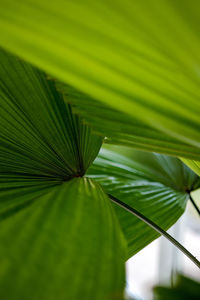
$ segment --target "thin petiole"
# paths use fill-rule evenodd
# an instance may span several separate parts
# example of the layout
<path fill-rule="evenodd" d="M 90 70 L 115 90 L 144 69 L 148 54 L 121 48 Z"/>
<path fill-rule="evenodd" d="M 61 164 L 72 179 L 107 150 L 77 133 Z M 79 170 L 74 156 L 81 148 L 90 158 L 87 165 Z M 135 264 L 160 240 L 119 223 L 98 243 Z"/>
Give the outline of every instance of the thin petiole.
<path fill-rule="evenodd" d="M 191 196 L 191 194 L 189 194 L 189 198 L 192 204 L 199 215 L 200 217 L 200 210 L 195 202 Z"/>
<path fill-rule="evenodd" d="M 181 251 L 199 268 L 200 268 L 200 261 L 199 261 L 184 247 L 175 239 L 165 231 L 152 221 L 136 210 L 125 203 L 116 198 L 109 194 L 108 195 L 110 199 L 110 200 L 116 204 L 129 212 L 134 215 L 138 218 L 144 222 L 160 234 L 166 238 L 175 246 Z"/>

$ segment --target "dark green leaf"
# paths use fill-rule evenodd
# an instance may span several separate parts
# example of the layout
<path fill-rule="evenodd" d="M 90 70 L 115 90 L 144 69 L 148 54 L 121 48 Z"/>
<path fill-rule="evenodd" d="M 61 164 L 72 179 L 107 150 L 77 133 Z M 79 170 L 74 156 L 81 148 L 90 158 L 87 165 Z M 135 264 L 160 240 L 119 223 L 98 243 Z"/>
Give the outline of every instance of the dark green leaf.
<path fill-rule="evenodd" d="M 83 175 L 96 156 L 101 145 L 101 138 L 92 134 L 90 128 L 82 124 L 77 116 L 73 115 L 70 106 L 64 103 L 62 95 L 57 91 L 53 80 L 48 80 L 46 75 L 29 64 L 1 50 L 0 51 L 0 138 L 0 170 L 1 176 L 7 174 L 24 176 L 28 175 L 32 178 L 36 178 L 40 177 L 43 180 L 51 180 L 60 181 L 69 177 Z"/>
<path fill-rule="evenodd" d="M 154 288 L 155 300 L 199 300 L 200 290 L 200 283 L 193 280 L 182 275 L 179 275 L 176 280 L 176 282 L 174 286 L 170 288 L 169 287 L 159 286 Z"/>

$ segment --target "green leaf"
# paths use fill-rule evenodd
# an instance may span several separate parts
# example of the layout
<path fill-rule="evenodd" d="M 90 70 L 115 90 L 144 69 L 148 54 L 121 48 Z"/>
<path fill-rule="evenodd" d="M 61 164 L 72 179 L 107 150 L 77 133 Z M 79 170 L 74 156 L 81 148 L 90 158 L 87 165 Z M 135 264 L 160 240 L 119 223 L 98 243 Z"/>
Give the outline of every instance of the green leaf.
<path fill-rule="evenodd" d="M 124 145 L 138 149 L 165 154 L 199 160 L 200 158 L 200 149 L 198 148 L 182 142 L 152 127 L 125 114 L 111 108 L 110 107 L 99 102 L 85 94 L 69 86 L 58 81 L 56 83 L 57 88 L 64 94 L 65 101 L 73 106 L 73 111 L 80 115 L 97 133 L 103 136 L 106 136 L 105 142 L 111 144 Z"/>
<path fill-rule="evenodd" d="M 190 168 L 199 176 L 200 176 L 200 162 L 198 161 L 190 160 L 181 158 L 182 161 Z"/>
<path fill-rule="evenodd" d="M 69 178 L 82 176 L 96 156 L 101 145 L 102 138 L 93 134 L 87 125 L 83 125 L 79 118 L 71 112 L 71 106 L 65 103 L 62 95 L 56 88 L 54 81 L 47 78 L 46 74 L 18 58 L 4 51 L 0 50 L 0 151 L 0 266 L 0 298 L 9 300 L 46 299 L 122 299 L 124 283 L 124 265 L 126 254 L 125 241 L 113 209 L 107 197 L 98 185 L 91 180 L 80 178 L 75 178 L 65 182 Z"/>
<path fill-rule="evenodd" d="M 12 217 L 1 220 L 0 227 L 0 298 L 10 300 L 70 299 L 100 299 L 122 299 L 124 283 L 125 242 L 116 217 L 110 202 L 108 198 L 97 183 L 89 179 L 83 178 L 75 178 L 55 187 L 44 195 L 37 198 L 26 207 L 15 213 Z M 23 188 L 20 193 L 23 197 Z"/>
<path fill-rule="evenodd" d="M 10 216 L 15 212 L 28 205 L 34 200 L 44 194 L 50 191 L 54 186 L 58 185 L 58 181 L 53 179 L 47 180 L 41 177 L 32 177 L 32 179 L 30 175 L 23 176 L 18 174 L 15 175 L 11 174 L 6 175 L 0 173 L 0 220 Z"/>
<path fill-rule="evenodd" d="M 79 118 L 72 113 L 70 105 L 65 104 L 62 95 L 56 89 L 55 84 L 52 80 L 48 80 L 46 75 L 37 69 L 4 51 L 0 49 L 0 97 L 1 101 L 0 110 L 0 169 L 1 177 L 8 175 L 14 176 L 18 174 L 25 177 L 29 175 L 31 180 L 33 178 L 50 181 L 53 180 L 59 182 L 73 176 L 83 175 L 96 156 L 100 148 L 101 144 L 102 138 L 93 134 L 88 126 L 82 124 Z"/>
<path fill-rule="evenodd" d="M 178 275 L 174 286 L 170 288 L 170 287 L 159 286 L 154 288 L 154 294 L 155 300 L 166 300 L 170 299 L 171 300 L 197 300 L 199 299 L 200 291 L 200 283 L 184 276 L 182 275 Z"/>
<path fill-rule="evenodd" d="M 126 157 L 114 151 L 103 149 L 88 171 L 88 176 L 92 177 L 101 184 L 106 192 L 112 195 L 140 212 L 158 225 L 163 229 L 166 230 L 175 223 L 184 211 L 188 197 L 188 192 L 200 186 L 200 181 L 198 177 L 179 160 L 175 158 L 157 154 L 132 151 L 130 155 L 132 159 Z M 144 223 L 126 211 L 119 207 L 114 205 L 122 228 L 128 243 L 129 250 L 128 254 L 129 258 L 160 235 L 158 234 Z"/>
<path fill-rule="evenodd" d="M 20 4 L 14 0 L 1 0 L 0 9 L 0 45 L 48 72 L 52 75 L 105 104 L 142 124 L 146 124 L 156 130 L 164 132 L 172 138 L 177 139 L 184 143 L 200 148 L 200 121 L 199 117 L 200 111 L 199 95 L 200 95 L 199 79 L 200 57 L 199 51 L 200 41 L 198 33 L 200 15 L 197 1 L 168 0 L 152 1 L 140 0 L 142 1 L 118 0 L 114 1 L 106 0 L 94 1 L 90 0 L 82 1 L 78 0 L 72 1 L 59 0 L 55 2 L 34 0 L 21 0 Z"/>

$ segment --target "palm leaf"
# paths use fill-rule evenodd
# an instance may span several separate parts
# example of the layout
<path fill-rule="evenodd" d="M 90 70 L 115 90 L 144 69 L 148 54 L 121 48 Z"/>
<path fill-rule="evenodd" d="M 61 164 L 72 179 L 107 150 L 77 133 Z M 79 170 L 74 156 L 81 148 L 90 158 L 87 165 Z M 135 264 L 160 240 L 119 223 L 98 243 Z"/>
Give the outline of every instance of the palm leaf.
<path fill-rule="evenodd" d="M 123 113 L 113 109 L 90 97 L 86 94 L 82 93 L 68 85 L 58 81 L 56 81 L 56 87 L 64 96 L 65 102 L 73 106 L 73 111 L 81 116 L 85 123 L 87 123 L 102 137 L 106 135 L 105 143 L 129 146 L 138 149 L 165 154 L 199 160 L 200 158 L 200 148 L 184 143 L 173 137 L 145 124 Z"/>
<path fill-rule="evenodd" d="M 187 159 L 183 159 L 182 157 L 182 161 L 189 167 L 197 174 L 200 176 L 200 162 L 198 161 L 191 160 Z"/>
<path fill-rule="evenodd" d="M 90 128 L 82 123 L 76 116 L 72 114 L 71 107 L 65 104 L 62 95 L 57 92 L 54 82 L 47 79 L 47 76 L 42 72 L 34 68 L 30 65 L 11 55 L 0 49 L 0 96 L 1 100 L 0 111 L 0 165 L 1 175 L 9 174 L 13 175 L 17 174 L 34 176 L 59 181 L 75 176 L 83 175 L 90 164 L 96 156 L 101 146 L 101 138 L 92 134 Z"/>
<path fill-rule="evenodd" d="M 0 266 L 0 298 L 9 300 L 14 299 L 18 300 L 35 299 L 88 299 L 122 299 L 124 283 L 125 242 L 113 209 L 109 200 L 98 184 L 91 180 L 84 178 L 76 178 L 55 187 L 16 212 L 6 219 L 1 219 L 0 226 Z M 20 194 L 23 198 L 23 188 Z"/>
<path fill-rule="evenodd" d="M 0 45 L 13 52 L 81 91 L 135 120 L 141 124 L 145 124 L 156 130 L 164 132 L 172 138 L 200 149 L 199 131 L 200 127 L 199 115 L 200 111 L 199 98 L 199 68 L 200 62 L 198 29 L 200 16 L 197 1 L 163 0 L 150 2 L 145 0 L 139 1 L 108 1 L 103 0 L 96 2 L 89 0 L 83 2 L 79 0 L 73 1 L 58 0 L 56 3 L 47 1 L 31 0 L 21 0 L 19 5 L 15 0 L 2 0 L 0 6 Z M 196 159 L 192 154 L 190 159 Z M 175 150 L 178 151 L 180 143 Z"/>
<path fill-rule="evenodd" d="M 175 223 L 185 210 L 189 192 L 199 187 L 200 183 L 199 177 L 188 168 L 179 160 L 175 158 L 157 154 L 153 154 L 134 151 L 130 152 L 131 159 L 119 154 L 114 151 L 103 149 L 93 164 L 88 171 L 88 175 L 96 180 L 103 186 L 105 191 L 120 200 L 137 210 L 161 227 L 162 229 L 166 230 Z M 119 207 L 115 205 L 116 212 L 128 243 L 128 257 L 132 256 L 160 235 L 150 228 L 143 222 Z"/>
<path fill-rule="evenodd" d="M 124 284 L 124 264 L 126 256 L 126 244 L 115 214 L 108 198 L 99 186 L 91 180 L 83 178 L 73 178 L 83 176 L 89 166 L 97 154 L 101 145 L 102 138 L 93 134 L 88 126 L 83 124 L 79 118 L 72 113 L 70 105 L 66 104 L 62 96 L 57 90 L 53 81 L 48 79 L 45 74 L 22 60 L 1 50 L 0 55 L 0 96 L 1 100 L 0 111 L 0 242 L 0 298 L 5 299 L 16 299 L 20 300 L 33 299 L 77 299 L 122 299 Z"/>

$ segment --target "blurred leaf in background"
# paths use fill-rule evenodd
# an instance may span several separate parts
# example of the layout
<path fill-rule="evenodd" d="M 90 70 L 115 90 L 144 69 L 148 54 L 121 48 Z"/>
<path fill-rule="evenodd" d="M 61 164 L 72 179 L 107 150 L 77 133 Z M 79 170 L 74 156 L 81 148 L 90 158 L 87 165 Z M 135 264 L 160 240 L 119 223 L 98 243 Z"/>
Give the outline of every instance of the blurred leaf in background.
<path fill-rule="evenodd" d="M 200 294 L 200 283 L 193 280 L 182 275 L 178 275 L 175 283 L 171 288 L 169 287 L 159 286 L 154 288 L 154 299 L 157 300 L 199 300 Z"/>

